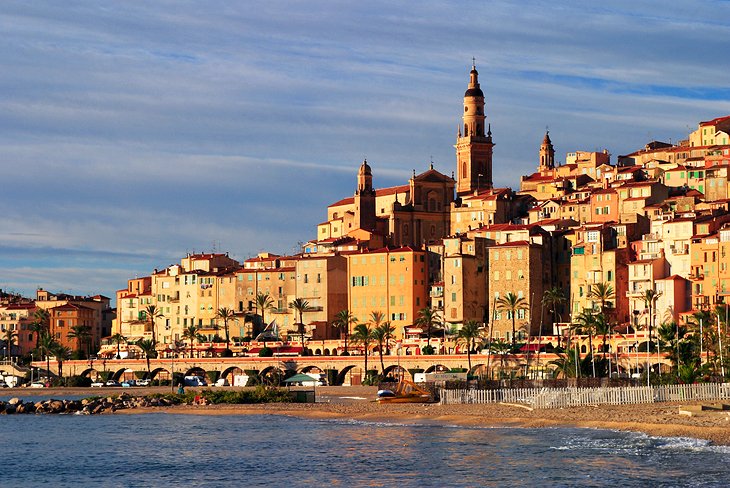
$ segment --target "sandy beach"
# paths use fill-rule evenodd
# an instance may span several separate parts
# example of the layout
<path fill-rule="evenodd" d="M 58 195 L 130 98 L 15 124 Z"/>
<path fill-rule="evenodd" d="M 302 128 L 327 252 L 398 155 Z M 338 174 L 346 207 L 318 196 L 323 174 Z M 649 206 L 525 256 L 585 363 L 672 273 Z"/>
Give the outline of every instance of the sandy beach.
<path fill-rule="evenodd" d="M 157 407 L 119 411 L 115 414 L 160 413 L 177 414 L 216 415 L 276 414 L 308 418 L 332 418 L 410 424 L 433 423 L 470 426 L 543 427 L 567 426 L 644 432 L 649 435 L 706 439 L 716 444 L 730 445 L 730 416 L 728 412 L 709 412 L 690 417 L 679 413 L 680 407 L 708 402 L 660 403 L 615 406 L 611 405 L 558 409 L 529 410 L 524 407 L 500 404 L 458 405 L 419 404 L 379 404 L 375 402 L 376 387 L 322 387 L 317 389 L 317 404 L 213 405 L 185 405 L 161 408 Z M 95 396 L 116 395 L 126 392 L 132 395 L 141 395 L 156 392 L 169 392 L 170 388 L 136 388 L 132 389 L 106 388 L 102 389 L 69 388 L 65 389 L 21 389 L 5 390 L 0 393 L 0 399 L 31 396 L 46 398 L 76 396 Z"/>

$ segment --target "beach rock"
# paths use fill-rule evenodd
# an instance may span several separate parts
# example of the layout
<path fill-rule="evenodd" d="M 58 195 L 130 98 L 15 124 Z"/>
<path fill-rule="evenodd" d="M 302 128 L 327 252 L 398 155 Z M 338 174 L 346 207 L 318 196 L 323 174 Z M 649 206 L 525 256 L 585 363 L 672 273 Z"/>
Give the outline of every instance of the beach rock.
<path fill-rule="evenodd" d="M 64 411 L 65 411 L 65 405 L 63 401 L 59 400 L 51 400 L 49 404 L 49 406 L 51 413 L 60 413 Z"/>
<path fill-rule="evenodd" d="M 21 402 L 19 398 L 15 397 L 13 398 L 11 398 L 7 403 L 11 405 L 16 405 Z"/>

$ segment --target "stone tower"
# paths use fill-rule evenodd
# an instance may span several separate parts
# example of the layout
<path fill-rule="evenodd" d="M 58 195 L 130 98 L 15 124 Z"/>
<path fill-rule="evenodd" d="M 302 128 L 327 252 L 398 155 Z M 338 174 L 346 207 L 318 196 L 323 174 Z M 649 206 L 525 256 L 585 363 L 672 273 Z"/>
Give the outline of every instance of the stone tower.
<path fill-rule="evenodd" d="M 478 73 L 474 64 L 470 73 L 470 80 L 464 98 L 463 124 L 458 131 L 456 147 L 457 165 L 457 194 L 471 193 L 476 190 L 491 189 L 493 185 L 492 170 L 492 161 L 493 145 L 491 131 L 491 127 L 485 127 L 485 108 L 484 96 L 478 81 Z"/>
<path fill-rule="evenodd" d="M 540 148 L 540 155 L 539 171 L 541 172 L 548 171 L 554 169 L 555 165 L 555 152 L 549 136 L 549 131 L 546 131 L 546 133 Z"/>
<path fill-rule="evenodd" d="M 354 196 L 355 210 L 355 223 L 357 228 L 371 231 L 375 229 L 376 221 L 375 209 L 376 205 L 375 199 L 376 195 L 372 183 L 372 174 L 371 169 L 366 160 L 361 165 L 358 172 L 358 186 Z"/>

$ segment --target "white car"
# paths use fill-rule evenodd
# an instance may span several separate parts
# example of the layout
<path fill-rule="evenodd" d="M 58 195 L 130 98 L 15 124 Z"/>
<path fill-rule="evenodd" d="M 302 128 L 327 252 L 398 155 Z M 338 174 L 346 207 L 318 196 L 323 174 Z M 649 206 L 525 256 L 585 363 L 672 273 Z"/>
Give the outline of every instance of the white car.
<path fill-rule="evenodd" d="M 8 388 L 9 386 L 4 380 L 0 380 L 0 388 Z"/>
<path fill-rule="evenodd" d="M 38 381 L 37 381 L 30 384 L 30 388 L 45 388 L 45 383 Z"/>
<path fill-rule="evenodd" d="M 89 386 L 94 387 L 99 387 L 99 388 L 104 386 L 104 383 L 102 382 L 94 382 Z"/>
<path fill-rule="evenodd" d="M 137 386 L 150 386 L 151 382 L 151 380 L 147 379 L 141 379 L 136 381 Z"/>

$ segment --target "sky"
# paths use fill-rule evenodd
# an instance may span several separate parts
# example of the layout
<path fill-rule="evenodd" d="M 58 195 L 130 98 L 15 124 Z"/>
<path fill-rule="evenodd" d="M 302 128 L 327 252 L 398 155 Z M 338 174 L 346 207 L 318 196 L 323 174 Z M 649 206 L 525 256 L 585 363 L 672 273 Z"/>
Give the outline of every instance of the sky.
<path fill-rule="evenodd" d="M 240 262 L 261 252 L 292 254 L 300 243 L 316 237 L 316 225 L 326 219 L 326 206 L 355 192 L 358 165 L 367 158 L 376 188 L 404 184 L 412 173 L 434 168 L 449 176 L 455 167 L 454 143 L 473 57 L 476 61 L 494 139 L 494 179 L 497 186 L 519 187 L 519 176 L 535 171 L 539 146 L 548 127 L 559 162 L 572 150 L 609 150 L 613 161 L 653 140 L 677 142 L 703 121 L 730 114 L 730 60 L 724 45 L 730 37 L 730 2 L 726 1 L 440 1 L 287 1 L 245 2 L 215 1 L 4 1 L 0 12 L 0 289 L 33 296 L 39 286 L 54 292 L 113 296 L 130 279 L 177 262 L 188 252 L 227 252 Z"/>

